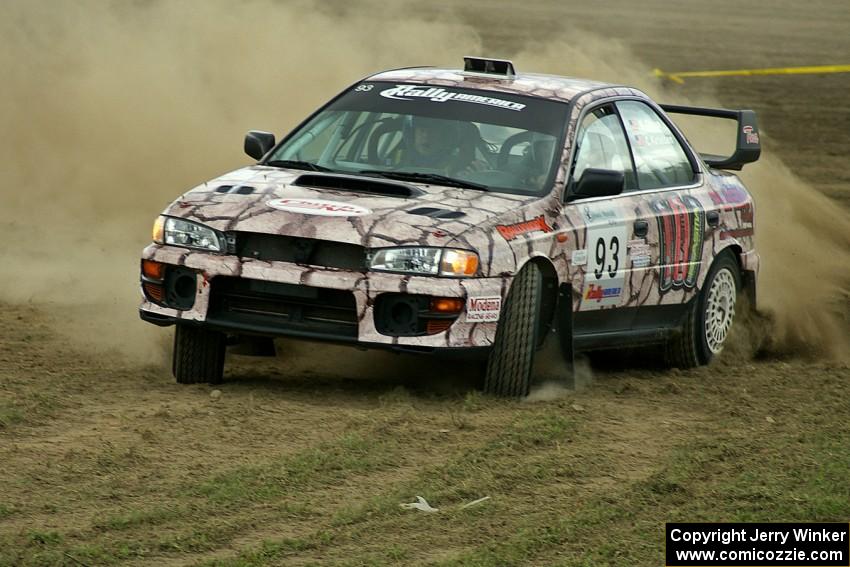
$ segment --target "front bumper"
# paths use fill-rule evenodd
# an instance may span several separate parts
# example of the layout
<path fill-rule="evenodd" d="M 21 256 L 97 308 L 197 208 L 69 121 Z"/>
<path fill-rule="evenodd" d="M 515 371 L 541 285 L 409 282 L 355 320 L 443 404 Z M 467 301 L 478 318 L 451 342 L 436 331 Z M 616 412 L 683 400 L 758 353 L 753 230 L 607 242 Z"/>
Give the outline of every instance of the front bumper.
<path fill-rule="evenodd" d="M 226 331 L 317 339 L 339 340 L 337 336 L 328 336 L 284 324 L 259 326 L 243 321 L 224 321 L 208 317 L 211 296 L 216 285 L 216 277 L 252 280 L 352 292 L 356 311 L 356 333 L 340 341 L 358 343 L 367 346 L 408 346 L 428 349 L 486 347 L 492 346 L 498 322 L 470 322 L 465 309 L 447 330 L 432 335 L 395 337 L 380 333 L 376 328 L 374 312 L 377 297 L 384 293 L 400 293 L 465 299 L 504 297 L 510 279 L 506 277 L 456 279 L 373 272 L 367 273 L 281 262 L 256 260 L 190 250 L 173 246 L 152 244 L 143 251 L 142 259 L 188 268 L 199 273 L 193 307 L 184 311 L 161 306 L 145 299 L 139 308 L 143 320 L 162 325 L 180 322 L 209 325 Z"/>

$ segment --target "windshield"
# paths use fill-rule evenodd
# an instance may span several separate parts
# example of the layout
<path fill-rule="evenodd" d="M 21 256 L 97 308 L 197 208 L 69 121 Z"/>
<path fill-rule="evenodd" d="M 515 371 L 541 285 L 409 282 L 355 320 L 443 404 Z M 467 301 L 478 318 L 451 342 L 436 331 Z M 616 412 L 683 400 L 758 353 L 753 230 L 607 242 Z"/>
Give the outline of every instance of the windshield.
<path fill-rule="evenodd" d="M 468 186 L 494 191 L 522 194 L 540 194 L 548 190 L 554 177 L 566 122 L 567 105 L 559 102 L 505 93 L 461 88 L 375 82 L 365 82 L 343 94 L 288 137 L 264 163 L 289 167 L 299 162 L 302 168 L 405 178 L 406 174 L 413 181 L 440 183 L 447 177 L 468 182 Z"/>

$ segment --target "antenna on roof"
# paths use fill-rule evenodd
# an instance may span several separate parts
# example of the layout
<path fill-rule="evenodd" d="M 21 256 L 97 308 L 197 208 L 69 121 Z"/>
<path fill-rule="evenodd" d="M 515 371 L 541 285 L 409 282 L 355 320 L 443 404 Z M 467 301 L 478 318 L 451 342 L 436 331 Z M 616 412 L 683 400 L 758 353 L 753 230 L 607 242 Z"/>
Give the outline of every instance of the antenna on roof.
<path fill-rule="evenodd" d="M 464 71 L 468 72 L 492 75 L 499 75 L 511 78 L 515 76 L 515 69 L 512 61 L 508 60 L 480 58 L 481 57 L 464 56 Z"/>

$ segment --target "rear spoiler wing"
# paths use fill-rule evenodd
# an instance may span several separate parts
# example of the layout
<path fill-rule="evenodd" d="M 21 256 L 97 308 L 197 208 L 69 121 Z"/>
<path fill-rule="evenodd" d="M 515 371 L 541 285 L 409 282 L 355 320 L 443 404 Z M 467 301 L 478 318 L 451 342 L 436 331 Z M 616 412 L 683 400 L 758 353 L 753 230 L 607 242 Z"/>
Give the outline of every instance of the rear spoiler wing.
<path fill-rule="evenodd" d="M 735 151 L 732 156 L 726 157 L 707 154 L 700 154 L 707 165 L 713 168 L 735 170 L 741 170 L 744 165 L 758 160 L 761 152 L 758 129 L 755 112 L 751 110 L 738 110 L 718 109 L 663 104 L 659 106 L 667 113 L 692 115 L 736 120 L 738 133 Z"/>

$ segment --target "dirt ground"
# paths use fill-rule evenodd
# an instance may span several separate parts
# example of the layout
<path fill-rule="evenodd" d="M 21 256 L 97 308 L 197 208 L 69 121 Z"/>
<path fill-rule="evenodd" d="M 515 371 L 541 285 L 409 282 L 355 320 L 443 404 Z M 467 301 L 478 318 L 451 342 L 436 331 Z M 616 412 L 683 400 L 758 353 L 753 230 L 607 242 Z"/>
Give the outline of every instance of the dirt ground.
<path fill-rule="evenodd" d="M 706 369 L 664 372 L 630 363 L 581 368 L 587 387 L 570 393 L 549 384 L 524 403 L 491 399 L 478 394 L 466 366 L 427 359 L 281 341 L 277 360 L 230 356 L 227 382 L 220 387 L 175 385 L 167 369 L 169 330 L 142 329 L 151 348 L 123 346 L 144 324 L 133 319 L 136 306 L 124 300 L 56 307 L 16 294 L 0 305 L 0 565 L 231 565 L 662 565 L 665 521 L 846 521 L 850 514 L 850 398 L 846 396 L 850 367 L 845 361 L 776 350 L 752 358 L 751 340 L 741 329 L 722 359 Z M 477 31 L 487 53 L 529 59 L 550 41 L 580 37 L 611 38 L 642 66 L 634 74 L 646 75 L 654 68 L 672 71 L 850 63 L 850 9 L 844 2 L 783 0 L 771 3 L 626 1 L 588 3 L 478 1 L 418 9 L 410 18 L 450 18 Z M 755 108 L 765 132 L 764 149 L 846 210 L 850 207 L 850 101 L 850 74 L 699 79 L 657 87 L 672 98 L 713 99 L 729 106 Z M 127 335 L 84 321 L 88 312 L 111 313 L 128 310 Z M 146 202 L 141 227 L 176 190 L 159 188 Z M 398 508 L 419 494 L 441 511 L 431 514 Z M 89 349 L 84 339 L 103 333 L 121 338 Z M 316 11 L 356 9 L 329 3 Z M 202 179 L 216 174 L 191 163 Z M 15 258 L 11 247 L 0 249 L 0 258 Z M 131 275 L 137 256 L 123 258 Z M 16 278 L 8 261 L 2 275 Z M 490 498 L 466 509 L 463 504 L 485 497 Z"/>

